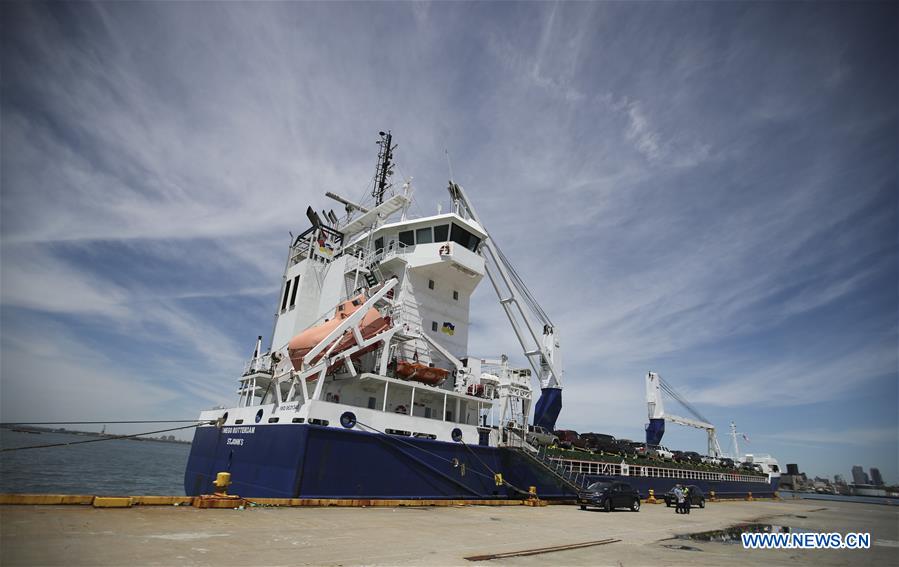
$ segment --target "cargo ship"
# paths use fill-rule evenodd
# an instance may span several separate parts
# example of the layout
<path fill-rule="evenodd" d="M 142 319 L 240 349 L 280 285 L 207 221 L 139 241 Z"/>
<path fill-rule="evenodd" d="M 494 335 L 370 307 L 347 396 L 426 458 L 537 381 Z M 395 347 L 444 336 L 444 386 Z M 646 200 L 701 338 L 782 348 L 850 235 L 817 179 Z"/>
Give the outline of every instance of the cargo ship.
<path fill-rule="evenodd" d="M 462 187 L 450 180 L 451 211 L 415 218 L 409 214 L 414 192 L 409 180 L 396 188 L 391 182 L 394 146 L 392 134 L 382 132 L 371 198 L 363 204 L 329 192 L 325 195 L 343 205 L 345 213 L 305 211 L 310 227 L 290 241 L 276 306 L 274 327 L 267 350 L 260 336 L 237 386 L 235 406 L 201 411 L 184 477 L 186 495 L 212 494 L 217 472 L 231 473 L 231 491 L 245 497 L 391 499 L 514 499 L 521 498 L 572 499 L 591 482 L 600 479 L 624 479 L 645 495 L 651 487 L 658 493 L 684 481 L 726 494 L 773 494 L 779 474 L 771 470 L 740 471 L 645 462 L 639 465 L 601 451 L 563 451 L 537 433 L 554 429 L 562 407 L 562 367 L 560 333 L 487 230 Z M 470 300 L 486 274 L 528 364 L 517 368 L 506 355 L 483 359 L 469 354 Z"/>

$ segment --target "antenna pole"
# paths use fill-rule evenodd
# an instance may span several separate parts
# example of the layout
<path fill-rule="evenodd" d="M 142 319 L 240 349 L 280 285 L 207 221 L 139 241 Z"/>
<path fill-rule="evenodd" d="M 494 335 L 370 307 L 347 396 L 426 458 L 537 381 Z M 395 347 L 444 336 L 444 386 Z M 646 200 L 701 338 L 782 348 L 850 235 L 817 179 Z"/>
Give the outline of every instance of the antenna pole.
<path fill-rule="evenodd" d="M 392 143 L 392 135 L 390 131 L 386 132 L 379 132 L 381 138 L 377 143 L 380 147 L 376 174 L 375 185 L 372 191 L 372 195 L 375 199 L 376 206 L 383 204 L 384 194 L 391 186 L 389 179 L 393 172 L 393 150 L 397 148 Z"/>
<path fill-rule="evenodd" d="M 448 154 L 448 149 L 445 148 L 445 152 L 448 168 L 448 170 L 450 182 L 454 182 L 454 176 L 451 164 L 450 157 L 449 152 Z"/>

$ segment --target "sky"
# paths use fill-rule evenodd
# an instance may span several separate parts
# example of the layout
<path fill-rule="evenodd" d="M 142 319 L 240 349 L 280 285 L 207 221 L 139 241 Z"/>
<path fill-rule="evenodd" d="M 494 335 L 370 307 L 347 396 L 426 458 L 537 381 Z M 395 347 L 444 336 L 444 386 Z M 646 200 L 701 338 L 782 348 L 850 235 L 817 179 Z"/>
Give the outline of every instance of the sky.
<path fill-rule="evenodd" d="M 657 371 L 719 428 L 727 451 L 729 422 L 737 422 L 743 452 L 768 453 L 812 475 L 849 475 L 852 465 L 878 466 L 887 482 L 899 483 L 899 375 L 897 371 L 899 252 L 899 50 L 896 3 L 863 2 L 299 3 L 5 3 L 0 4 L 0 417 L 3 421 L 193 419 L 203 408 L 235 404 L 237 380 L 259 334 L 269 338 L 290 233 L 306 230 L 305 207 L 336 208 L 326 190 L 361 200 L 371 189 L 380 129 L 394 132 L 398 183 L 412 177 L 418 216 L 447 210 L 449 174 L 466 189 L 488 229 L 560 330 L 565 368 L 561 427 L 641 440 L 646 419 L 644 375 Z M 521 366 L 525 361 L 489 286 L 483 284 L 473 298 L 470 353 L 483 356 L 507 353 Z M 671 447 L 703 451 L 705 432 L 669 424 L 664 443 Z"/>

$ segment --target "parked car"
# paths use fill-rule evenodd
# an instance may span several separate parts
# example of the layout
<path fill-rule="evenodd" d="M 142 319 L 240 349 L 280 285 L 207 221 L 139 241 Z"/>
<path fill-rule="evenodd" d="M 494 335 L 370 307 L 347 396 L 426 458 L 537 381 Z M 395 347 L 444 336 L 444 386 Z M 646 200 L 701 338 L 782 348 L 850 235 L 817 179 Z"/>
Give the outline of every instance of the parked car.
<path fill-rule="evenodd" d="M 684 462 L 688 461 L 688 458 L 686 457 L 684 452 L 678 450 L 674 450 L 673 452 L 672 450 L 672 459 L 676 462 Z"/>
<path fill-rule="evenodd" d="M 582 448 L 586 448 L 586 443 L 582 440 L 577 432 L 573 430 L 557 430 L 553 433 L 558 437 L 560 446 L 569 449 L 575 447 Z"/>
<path fill-rule="evenodd" d="M 581 510 L 586 510 L 588 506 L 601 508 L 608 512 L 616 508 L 628 508 L 635 512 L 640 511 L 640 494 L 627 483 L 617 482 L 599 481 L 589 485 L 586 490 L 579 493 L 578 500 Z"/>
<path fill-rule="evenodd" d="M 703 491 L 696 485 L 687 485 L 688 495 L 689 501 L 691 505 L 695 505 L 701 508 L 705 508 L 705 496 Z M 671 507 L 677 503 L 677 499 L 674 493 L 674 488 L 673 488 L 663 495 L 667 507 Z"/>
<path fill-rule="evenodd" d="M 615 438 L 611 435 L 592 433 L 586 433 L 581 435 L 581 439 L 585 441 L 586 447 L 592 450 L 613 453 L 618 452 L 618 447 Z"/>
<path fill-rule="evenodd" d="M 546 431 L 543 427 L 539 426 L 529 425 L 526 439 L 530 444 L 535 445 L 551 446 L 559 443 L 559 438 L 551 432 Z"/>
<path fill-rule="evenodd" d="M 635 456 L 637 453 L 636 449 L 633 445 L 634 442 L 626 439 L 616 439 L 616 443 L 615 443 L 617 450 L 616 452 L 624 456 Z"/>
<path fill-rule="evenodd" d="M 762 469 L 760 465 L 754 463 L 744 462 L 739 465 L 739 468 L 746 471 L 762 473 Z"/>
<path fill-rule="evenodd" d="M 660 445 L 647 445 L 648 454 L 653 457 L 660 458 L 666 460 L 673 460 L 674 456 L 673 452 L 665 447 Z"/>
<path fill-rule="evenodd" d="M 717 457 L 714 457 L 706 455 L 701 457 L 702 463 L 716 466 L 720 465 L 721 459 Z"/>
<path fill-rule="evenodd" d="M 735 465 L 733 460 L 729 458 L 722 458 L 720 461 L 720 466 L 730 468 L 734 468 Z"/>
<path fill-rule="evenodd" d="M 695 464 L 699 464 L 702 463 L 702 456 L 696 452 L 690 451 L 684 453 L 685 460 Z"/>

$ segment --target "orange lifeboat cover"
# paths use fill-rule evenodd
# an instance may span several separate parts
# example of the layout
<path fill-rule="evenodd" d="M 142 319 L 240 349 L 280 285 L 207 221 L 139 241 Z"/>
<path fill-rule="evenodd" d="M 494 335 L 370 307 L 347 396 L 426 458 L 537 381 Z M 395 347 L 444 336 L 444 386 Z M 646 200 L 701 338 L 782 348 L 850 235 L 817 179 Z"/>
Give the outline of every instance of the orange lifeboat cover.
<path fill-rule="evenodd" d="M 417 362 L 398 361 L 396 369 L 397 375 L 408 380 L 418 381 L 430 385 L 440 385 L 446 378 L 449 372 L 443 368 L 433 367 Z"/>
<path fill-rule="evenodd" d="M 292 363 L 295 370 L 300 370 L 302 366 L 302 358 L 347 318 L 358 310 L 366 300 L 365 295 L 361 295 L 337 305 L 333 318 L 321 324 L 308 328 L 295 336 L 288 342 L 288 352 Z M 360 330 L 363 337 L 367 339 L 389 327 L 389 319 L 382 317 L 376 308 L 370 308 L 360 321 Z M 331 353 L 332 355 L 341 352 L 356 343 L 352 332 L 348 330 Z M 325 350 L 314 359 L 313 363 L 323 356 Z"/>

